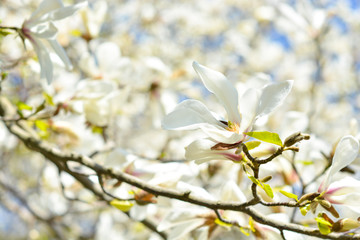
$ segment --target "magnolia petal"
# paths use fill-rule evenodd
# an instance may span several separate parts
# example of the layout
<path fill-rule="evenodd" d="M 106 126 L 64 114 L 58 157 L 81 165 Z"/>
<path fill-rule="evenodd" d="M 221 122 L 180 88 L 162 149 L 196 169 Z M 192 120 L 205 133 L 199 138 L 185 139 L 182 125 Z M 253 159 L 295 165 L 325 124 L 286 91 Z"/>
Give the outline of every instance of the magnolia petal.
<path fill-rule="evenodd" d="M 199 215 L 206 214 L 208 210 L 207 209 L 191 208 L 180 208 L 182 209 L 177 208 L 169 212 L 162 220 L 157 227 L 157 230 L 161 232 L 169 229 L 175 227 L 180 224 L 185 223 L 193 219 L 197 215 Z"/>
<path fill-rule="evenodd" d="M 335 181 L 330 184 L 328 189 L 326 193 L 328 195 L 334 196 L 338 195 L 342 195 L 347 194 L 353 192 L 360 192 L 360 181 L 352 177 L 348 176 L 336 181 Z"/>
<path fill-rule="evenodd" d="M 218 126 L 221 128 L 225 128 L 225 125 L 218 121 L 211 113 L 205 105 L 200 102 L 196 100 L 189 99 L 184 101 L 177 105 L 175 109 L 167 115 L 165 117 L 163 120 L 162 125 L 163 128 L 169 130 L 180 129 L 178 130 L 185 129 L 190 130 L 199 128 L 199 126 L 205 123 Z"/>
<path fill-rule="evenodd" d="M 87 1 L 85 1 L 72 5 L 60 8 L 49 14 L 49 19 L 47 20 L 51 20 L 54 21 L 63 19 L 72 15 L 81 8 L 87 6 Z"/>
<path fill-rule="evenodd" d="M 246 132 L 251 130 L 251 127 L 255 119 L 260 97 L 261 92 L 260 91 L 256 89 L 250 88 L 242 95 L 240 101 L 240 105 L 241 115 L 242 119 L 239 132 L 241 133 Z"/>
<path fill-rule="evenodd" d="M 200 227 L 205 224 L 206 219 L 204 218 L 195 218 L 195 215 L 193 219 L 190 219 L 186 222 L 180 223 L 171 230 L 167 239 L 171 240 L 188 239 L 189 239 L 189 236 L 187 236 L 190 232 Z"/>
<path fill-rule="evenodd" d="M 240 117 L 238 109 L 238 94 L 235 88 L 227 78 L 223 74 L 219 72 L 206 67 L 196 62 L 193 62 L 193 67 L 203 82 L 206 88 L 211 92 L 215 94 L 218 99 L 224 107 L 228 115 L 228 120 L 234 123 L 240 124 Z"/>
<path fill-rule="evenodd" d="M 190 192 L 191 196 L 197 197 L 202 199 L 206 199 L 211 201 L 215 201 L 216 200 L 207 190 L 202 187 L 193 185 L 182 181 L 179 181 L 176 186 L 176 189 L 182 192 L 187 193 L 185 192 Z"/>
<path fill-rule="evenodd" d="M 186 152 L 185 153 L 185 158 L 190 161 L 195 160 L 195 163 L 200 164 L 208 161 L 215 160 L 227 160 L 227 158 L 223 155 L 221 155 L 221 153 L 226 151 L 211 150 L 211 147 L 215 145 L 217 143 L 207 139 L 200 139 L 202 140 L 197 140 L 193 142 L 188 146 L 185 148 Z"/>
<path fill-rule="evenodd" d="M 237 184 L 233 181 L 227 181 L 223 186 L 221 189 L 222 189 L 220 196 L 221 196 L 220 200 L 223 201 L 232 201 L 242 203 L 247 201 L 246 197 Z"/>
<path fill-rule="evenodd" d="M 121 56 L 121 52 L 119 46 L 116 44 L 112 42 L 106 42 L 99 45 L 96 50 L 96 54 L 97 60 L 99 64 L 103 71 L 107 71 L 109 70 L 105 67 L 108 67 L 110 71 L 117 63 L 118 65 L 119 60 Z"/>
<path fill-rule="evenodd" d="M 352 206 L 360 206 L 360 181 L 352 177 L 347 176 L 341 179 L 330 184 L 327 191 L 326 190 L 325 198 L 331 202 L 337 204 L 346 204 Z"/>
<path fill-rule="evenodd" d="M 77 99 L 98 99 L 104 97 L 109 94 L 115 89 L 116 89 L 116 85 L 112 82 L 108 81 L 101 81 L 85 80 L 81 80 L 77 86 L 76 100 Z"/>
<path fill-rule="evenodd" d="M 344 195 L 336 195 L 328 197 L 328 199 L 329 201 L 335 204 L 345 204 L 348 206 L 360 206 L 360 193 L 358 192 L 354 192 L 355 191 L 359 191 L 359 189 L 353 189 L 353 192 Z"/>
<path fill-rule="evenodd" d="M 30 19 L 30 22 L 36 21 L 37 20 L 46 14 L 52 11 L 63 7 L 63 4 L 61 0 L 45 0 L 41 2 L 39 6 L 33 13 Z"/>
<path fill-rule="evenodd" d="M 49 85 L 52 81 L 53 77 L 53 66 L 50 57 L 49 53 L 47 52 L 45 47 L 41 41 L 34 38 L 32 41 L 34 49 L 38 57 L 39 65 L 40 63 L 41 72 L 40 74 L 41 78 L 45 77 Z"/>
<path fill-rule="evenodd" d="M 213 125 L 205 123 L 205 124 L 198 125 L 199 128 L 212 139 L 217 142 L 229 144 L 233 144 L 239 142 L 243 140 L 245 136 L 243 134 L 239 134 L 236 132 L 234 132 L 227 130 L 221 126 L 215 125 Z"/>
<path fill-rule="evenodd" d="M 65 51 L 59 43 L 54 39 L 50 39 L 46 40 L 48 41 L 54 50 L 55 52 L 60 58 L 65 65 L 65 67 L 69 70 L 73 69 L 72 68 L 72 65 L 69 58 L 68 57 Z"/>
<path fill-rule="evenodd" d="M 281 82 L 280 83 L 270 84 L 264 87 L 261 95 L 259 105 L 257 111 L 257 118 L 266 115 L 270 113 L 277 107 L 281 105 L 291 90 L 293 83 L 292 79 L 287 81 Z"/>
<path fill-rule="evenodd" d="M 330 168 L 325 179 L 323 185 L 322 183 L 319 189 L 320 190 L 327 190 L 332 179 L 333 175 L 340 171 L 343 168 L 347 166 L 352 162 L 353 162 L 358 154 L 359 150 L 359 143 L 357 139 L 352 136 L 348 135 L 342 138 L 338 144 L 336 148 L 331 167 Z"/>
<path fill-rule="evenodd" d="M 301 15 L 293 8 L 287 4 L 283 3 L 281 3 L 277 5 L 276 6 L 281 14 L 287 18 L 303 30 L 307 30 L 307 29 L 309 25 L 306 19 Z"/>
<path fill-rule="evenodd" d="M 31 29 L 31 35 L 36 37 L 39 38 L 46 38 L 44 39 L 54 38 L 56 35 L 58 30 L 57 29 L 54 25 L 53 23 L 46 23 L 48 24 L 44 24 L 38 25 L 35 27 Z"/>

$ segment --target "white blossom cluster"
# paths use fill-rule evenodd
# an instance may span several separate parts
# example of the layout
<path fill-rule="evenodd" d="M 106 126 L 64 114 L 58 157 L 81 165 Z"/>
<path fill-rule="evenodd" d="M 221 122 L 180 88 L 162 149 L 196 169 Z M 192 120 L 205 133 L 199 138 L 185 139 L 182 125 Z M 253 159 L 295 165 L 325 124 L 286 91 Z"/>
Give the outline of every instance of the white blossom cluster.
<path fill-rule="evenodd" d="M 259 189 L 258 194 L 267 202 L 290 201 L 279 190 L 290 192 L 300 197 L 305 193 L 316 192 L 333 205 L 342 218 L 357 219 L 360 215 L 360 160 L 358 156 L 360 135 L 360 60 L 359 35 L 360 2 L 353 0 L 292 1 L 280 0 L 238 0 L 158 1 L 44 0 L 1 0 L 0 8 L 0 96 L 10 99 L 27 123 L 33 134 L 62 152 L 75 152 L 89 156 L 100 165 L 128 173 L 154 186 L 186 192 L 203 199 L 239 203 L 248 201 L 252 198 L 251 183 L 242 163 L 246 157 L 239 145 L 254 140 L 247 133 L 254 131 L 268 131 L 276 133 L 283 139 L 298 131 L 311 135 L 310 140 L 298 142 L 299 153 L 287 151 L 262 167 L 260 177 L 273 176 L 268 183 L 275 193 L 272 199 Z M 6 129 L 5 120 L 0 120 L 0 239 L 51 239 L 58 228 L 64 239 L 162 239 L 157 233 L 148 229 L 141 221 L 150 218 L 159 232 L 166 232 L 169 239 L 284 239 L 277 229 L 254 222 L 255 231 L 246 236 L 242 229 L 217 223 L 217 216 L 212 210 L 165 197 L 147 196 L 145 205 L 136 201 L 126 214 L 102 203 L 73 177 L 25 146 Z M 303 217 L 299 210 L 283 207 L 267 208 L 263 206 L 258 209 L 265 215 L 280 222 L 294 222 L 317 226 L 313 219 L 323 210 L 320 206 Z M 106 191 L 122 199 L 133 199 L 147 192 L 113 179 L 103 179 Z M 220 215 L 227 220 L 235 220 L 240 227 L 249 225 L 249 215 L 225 209 Z M 249 153 L 258 158 L 269 156 L 277 150 L 274 144 L 262 143 Z M 98 184 L 99 178 L 83 166 L 69 166 L 88 176 L 92 183 Z M 286 239 L 311 239 L 300 234 L 285 232 Z M 26 197 L 26 203 L 17 195 L 6 189 L 5 185 L 15 187 L 20 196 Z M 42 220 L 54 216 L 53 224 L 47 225 Z M 34 218 L 28 210 L 33 209 L 41 218 Z"/>

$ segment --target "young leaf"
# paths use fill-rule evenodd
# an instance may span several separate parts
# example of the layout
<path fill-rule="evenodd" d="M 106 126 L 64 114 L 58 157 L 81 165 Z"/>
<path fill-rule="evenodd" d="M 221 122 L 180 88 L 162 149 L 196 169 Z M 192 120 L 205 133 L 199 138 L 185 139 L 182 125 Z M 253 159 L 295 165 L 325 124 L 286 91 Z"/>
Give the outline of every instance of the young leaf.
<path fill-rule="evenodd" d="M 52 106 L 55 106 L 55 104 L 54 104 L 52 96 L 51 96 L 45 92 L 43 92 L 43 96 L 45 99 L 46 103 L 47 103 Z"/>
<path fill-rule="evenodd" d="M 317 221 L 318 227 L 321 233 L 326 235 L 330 233 L 331 232 L 332 224 L 321 216 L 319 215 L 315 220 Z"/>
<path fill-rule="evenodd" d="M 103 128 L 102 127 L 94 126 L 92 127 L 92 131 L 93 133 L 102 134 L 103 132 Z"/>
<path fill-rule="evenodd" d="M 249 217 L 249 225 L 252 232 L 255 232 L 256 231 L 254 225 L 254 221 L 252 217 Z"/>
<path fill-rule="evenodd" d="M 19 101 L 21 102 L 19 102 L 16 104 L 18 109 L 18 110 L 22 111 L 20 110 L 30 110 L 30 112 L 33 108 L 32 107 L 28 105 L 23 102 Z"/>
<path fill-rule="evenodd" d="M 285 190 L 280 190 L 279 192 L 289 198 L 296 199 L 294 200 L 298 201 L 298 196 L 292 193 L 284 191 Z"/>
<path fill-rule="evenodd" d="M 250 233 L 249 229 L 241 227 L 239 228 L 242 233 L 247 236 L 251 235 L 250 234 Z"/>
<path fill-rule="evenodd" d="M 38 133 L 41 138 L 44 139 L 48 138 L 50 136 L 49 127 L 50 127 L 47 121 L 41 120 L 35 120 L 34 124 L 35 124 L 36 127 L 40 130 L 39 133 Z"/>
<path fill-rule="evenodd" d="M 243 168 L 243 169 L 247 175 L 247 176 L 252 182 L 261 187 L 262 187 L 262 186 L 261 182 L 249 173 L 245 167 L 244 165 Z"/>
<path fill-rule="evenodd" d="M 248 141 L 250 142 L 246 142 L 245 144 L 248 150 L 251 150 L 259 146 L 261 143 L 260 141 Z"/>
<path fill-rule="evenodd" d="M 257 185 L 261 187 L 262 187 L 261 182 L 253 176 L 249 174 L 247 175 L 250 180 Z"/>
<path fill-rule="evenodd" d="M 1 79 L 2 82 L 8 75 L 8 73 L 6 72 L 2 72 L 1 75 L 0 79 Z"/>
<path fill-rule="evenodd" d="M 275 197 L 274 196 L 272 189 L 269 184 L 264 184 L 263 182 L 263 188 L 266 194 L 271 198 Z"/>
<path fill-rule="evenodd" d="M 49 125 L 46 121 L 42 120 L 35 120 L 35 125 L 39 130 L 43 131 L 47 131 L 48 127 L 49 127 Z"/>
<path fill-rule="evenodd" d="M 310 160 L 296 160 L 295 163 L 297 163 L 305 165 L 310 165 L 314 164 L 314 162 Z"/>
<path fill-rule="evenodd" d="M 282 148 L 283 144 L 278 134 L 266 131 L 257 131 L 255 132 L 250 132 L 244 133 L 249 136 L 265 142 L 266 142 L 281 146 Z"/>
<path fill-rule="evenodd" d="M 111 205 L 124 212 L 128 212 L 134 204 L 129 201 L 121 200 L 112 200 L 110 203 Z"/>
<path fill-rule="evenodd" d="M 218 225 L 220 226 L 227 227 L 231 227 L 232 225 L 232 224 L 221 221 L 219 218 L 216 218 L 214 222 Z"/>
<path fill-rule="evenodd" d="M 302 207 L 300 207 L 300 211 L 303 216 L 306 216 L 307 213 L 310 209 L 310 204 L 308 204 Z"/>
<path fill-rule="evenodd" d="M 10 34 L 12 33 L 6 30 L 0 29 L 0 40 L 4 37 Z"/>

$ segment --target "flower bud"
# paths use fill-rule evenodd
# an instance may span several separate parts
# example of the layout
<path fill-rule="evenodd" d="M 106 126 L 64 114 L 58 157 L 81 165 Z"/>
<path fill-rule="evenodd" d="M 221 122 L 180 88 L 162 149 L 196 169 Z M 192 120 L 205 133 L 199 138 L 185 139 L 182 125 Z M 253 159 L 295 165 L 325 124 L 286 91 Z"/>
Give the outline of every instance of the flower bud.
<path fill-rule="evenodd" d="M 323 199 L 319 199 L 321 200 L 318 200 L 319 204 L 326 209 L 330 209 L 332 205 L 331 204 L 329 201 Z"/>
<path fill-rule="evenodd" d="M 333 231 L 336 232 L 345 232 L 350 230 L 356 228 L 360 227 L 360 222 L 356 220 L 348 218 L 343 218 L 345 219 L 340 219 L 339 221 L 335 222 L 332 228 Z"/>
<path fill-rule="evenodd" d="M 262 182 L 265 183 L 271 180 L 272 178 L 272 176 L 270 175 L 265 177 L 259 180 Z"/>
<path fill-rule="evenodd" d="M 301 133 L 302 132 L 298 132 L 294 133 L 285 139 L 284 144 L 285 147 L 288 147 L 294 145 L 296 143 L 305 139 L 306 140 L 310 139 L 310 135 Z"/>
<path fill-rule="evenodd" d="M 306 201 L 311 201 L 313 200 L 321 194 L 317 192 L 312 192 L 314 193 L 308 193 L 304 195 L 299 199 L 298 203 L 300 204 Z"/>
<path fill-rule="evenodd" d="M 327 208 L 323 206 L 326 210 L 330 212 L 334 217 L 339 218 L 340 215 L 339 214 L 333 206 L 332 204 L 330 208 Z"/>

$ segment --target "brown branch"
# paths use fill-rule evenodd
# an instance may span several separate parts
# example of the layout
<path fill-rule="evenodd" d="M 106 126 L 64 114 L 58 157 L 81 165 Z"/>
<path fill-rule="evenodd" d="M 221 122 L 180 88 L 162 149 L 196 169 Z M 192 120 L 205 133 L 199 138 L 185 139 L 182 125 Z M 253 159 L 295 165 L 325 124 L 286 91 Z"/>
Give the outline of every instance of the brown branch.
<path fill-rule="evenodd" d="M 74 153 L 65 153 L 53 148 L 46 143 L 33 136 L 28 132 L 26 130 L 26 125 L 20 121 L 16 123 L 10 122 L 4 122 L 10 132 L 18 137 L 26 146 L 34 151 L 38 152 L 51 161 L 57 164 L 61 167 L 63 163 L 70 161 L 79 163 L 96 172 L 98 176 L 102 175 L 110 177 L 119 181 L 124 182 L 148 192 L 156 196 L 161 196 L 182 201 L 209 208 L 215 211 L 220 209 L 237 211 L 245 213 L 252 217 L 255 221 L 278 229 L 281 231 L 286 230 L 317 237 L 325 239 L 360 239 L 360 234 L 356 234 L 351 236 L 339 233 L 331 233 L 327 235 L 321 234 L 317 228 L 303 227 L 303 226 L 291 223 L 281 223 L 270 219 L 258 212 L 253 207 L 249 207 L 254 204 L 251 201 L 243 203 L 233 202 L 224 202 L 208 200 L 193 196 L 190 192 L 181 192 L 176 190 L 163 188 L 158 186 L 151 185 L 129 174 L 111 169 L 108 169 L 96 163 L 90 158 L 86 156 Z M 84 186 L 94 192 L 94 194 L 99 196 L 99 198 L 104 200 L 103 192 L 94 188 L 93 184 L 90 180 L 83 176 L 76 176 L 75 174 L 76 179 L 81 182 Z M 0 115 L 5 115 L 6 109 L 6 104 L 3 99 L 0 98 Z M 152 230 L 156 232 L 156 227 Z M 259 165 L 262 163 L 255 162 Z"/>

